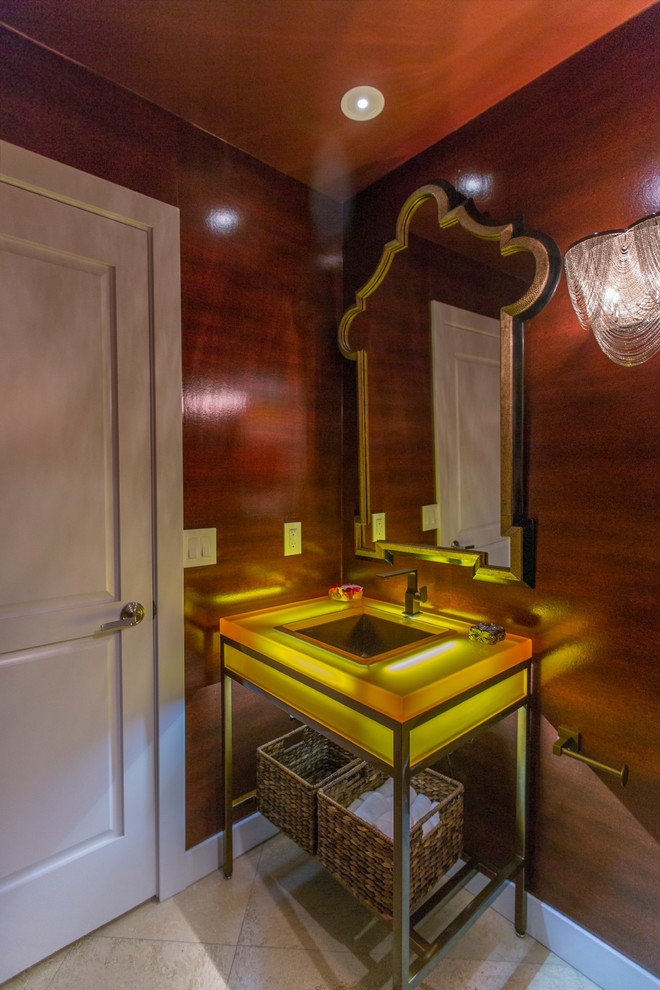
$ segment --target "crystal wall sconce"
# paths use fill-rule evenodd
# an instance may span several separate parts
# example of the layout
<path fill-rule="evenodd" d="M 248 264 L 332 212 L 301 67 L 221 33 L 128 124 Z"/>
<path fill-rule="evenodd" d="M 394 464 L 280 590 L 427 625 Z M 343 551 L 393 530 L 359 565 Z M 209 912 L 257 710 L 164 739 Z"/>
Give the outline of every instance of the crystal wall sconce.
<path fill-rule="evenodd" d="M 625 230 L 609 231 L 584 238 L 569 247 L 565 255 L 566 276 L 572 304 L 583 328 L 592 331 L 600 347 L 611 360 L 623 366 L 642 364 L 660 350 L 660 214 L 655 214 L 638 221 Z"/>

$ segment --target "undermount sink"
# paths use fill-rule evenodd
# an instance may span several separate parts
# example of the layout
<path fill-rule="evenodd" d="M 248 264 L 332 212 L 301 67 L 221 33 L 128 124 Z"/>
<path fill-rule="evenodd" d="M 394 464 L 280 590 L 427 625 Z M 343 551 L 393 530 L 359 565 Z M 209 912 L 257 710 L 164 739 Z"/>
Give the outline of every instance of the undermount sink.
<path fill-rule="evenodd" d="M 401 654 L 411 647 L 424 645 L 447 634 L 448 630 L 434 627 L 420 619 L 403 616 L 384 616 L 366 606 L 359 606 L 348 613 L 323 615 L 310 619 L 283 625 L 276 628 L 298 638 L 363 664 L 369 664 Z"/>

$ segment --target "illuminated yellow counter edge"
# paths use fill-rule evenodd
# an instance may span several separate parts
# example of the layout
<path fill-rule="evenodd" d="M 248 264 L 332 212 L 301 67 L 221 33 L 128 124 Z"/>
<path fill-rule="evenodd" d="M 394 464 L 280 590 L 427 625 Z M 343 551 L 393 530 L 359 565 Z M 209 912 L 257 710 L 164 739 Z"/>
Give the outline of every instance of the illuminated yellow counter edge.
<path fill-rule="evenodd" d="M 393 766 L 394 728 L 381 724 L 368 716 L 281 671 L 269 666 L 266 660 L 260 660 L 227 644 L 223 653 L 226 670 L 235 674 L 300 712 L 389 765 Z M 527 670 L 521 670 L 410 729 L 410 756 L 412 766 L 525 698 L 527 691 Z"/>
<path fill-rule="evenodd" d="M 274 661 L 282 669 L 290 670 L 292 679 L 300 676 L 314 682 L 319 691 L 328 690 L 401 722 L 405 722 L 449 700 L 488 682 L 530 658 L 532 654 L 531 639 L 509 634 L 503 642 L 491 646 L 470 641 L 468 637 L 469 624 L 444 615 L 424 612 L 424 620 L 446 631 L 446 636 L 430 649 L 411 647 L 409 655 L 392 663 L 384 662 L 366 666 L 336 655 L 327 650 L 294 639 L 276 627 L 283 624 L 333 613 L 340 615 L 352 607 L 323 598 L 249 612 L 221 619 L 220 631 L 223 636 Z M 376 607 L 386 615 L 400 616 L 400 608 L 387 603 L 365 600 L 371 606 Z"/>
<path fill-rule="evenodd" d="M 446 630 L 447 636 L 431 649 L 412 650 L 404 659 L 365 666 L 292 639 L 275 627 L 284 623 L 328 613 L 343 613 L 348 607 L 322 598 L 251 612 L 221 620 L 221 634 L 225 637 L 224 660 L 227 672 L 233 673 L 391 766 L 396 725 L 410 725 L 410 756 L 413 765 L 524 699 L 528 691 L 528 670 L 520 667 L 531 657 L 531 640 L 511 635 L 503 642 L 491 647 L 468 640 L 469 624 L 445 616 L 424 613 L 424 619 Z M 383 611 L 398 614 L 397 607 L 378 602 L 368 602 Z"/>

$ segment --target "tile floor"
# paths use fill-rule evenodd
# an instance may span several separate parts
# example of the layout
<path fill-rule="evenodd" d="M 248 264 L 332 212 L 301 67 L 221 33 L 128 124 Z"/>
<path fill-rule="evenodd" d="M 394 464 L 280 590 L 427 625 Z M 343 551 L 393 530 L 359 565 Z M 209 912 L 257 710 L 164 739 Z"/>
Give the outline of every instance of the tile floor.
<path fill-rule="evenodd" d="M 236 860 L 233 878 L 227 881 L 218 871 L 167 901 L 146 903 L 2 985 L 2 990 L 384 990 L 391 987 L 388 931 L 335 882 L 321 867 L 284 836 L 279 835 Z M 517 938 L 510 923 L 490 908 L 420 985 L 425 990 L 599 990 L 596 986 L 530 937 Z"/>

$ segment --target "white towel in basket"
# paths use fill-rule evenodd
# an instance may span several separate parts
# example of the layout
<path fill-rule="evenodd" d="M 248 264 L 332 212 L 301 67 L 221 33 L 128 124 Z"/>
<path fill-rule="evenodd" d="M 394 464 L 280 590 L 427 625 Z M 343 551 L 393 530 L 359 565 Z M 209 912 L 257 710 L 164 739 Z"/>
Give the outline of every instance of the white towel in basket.
<path fill-rule="evenodd" d="M 375 791 L 365 791 L 348 806 L 348 810 L 389 837 L 393 839 L 393 780 L 388 777 L 384 784 Z M 426 795 L 417 793 L 411 785 L 410 790 L 410 824 L 411 828 L 422 818 L 438 805 L 432 802 Z M 439 823 L 439 817 L 437 813 L 429 818 L 422 826 L 423 835 L 427 834 Z"/>

